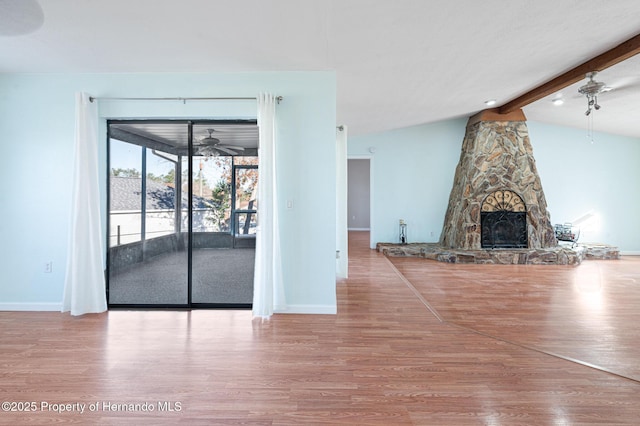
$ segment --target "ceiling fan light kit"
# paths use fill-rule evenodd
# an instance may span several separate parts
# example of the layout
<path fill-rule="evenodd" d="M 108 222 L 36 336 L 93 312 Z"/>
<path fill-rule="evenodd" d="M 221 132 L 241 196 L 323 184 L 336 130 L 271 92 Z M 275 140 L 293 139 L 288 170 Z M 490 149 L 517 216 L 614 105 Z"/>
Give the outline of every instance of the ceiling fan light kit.
<path fill-rule="evenodd" d="M 214 148 L 209 146 L 205 146 L 205 147 L 199 149 L 197 152 L 198 155 L 206 157 L 217 157 L 219 156 L 219 152 L 215 149 Z"/>
<path fill-rule="evenodd" d="M 221 140 L 212 136 L 215 129 L 207 129 L 209 135 L 200 140 L 199 147 L 197 151 L 198 155 L 209 157 L 217 157 L 221 155 L 229 155 L 233 156 L 238 155 L 245 150 L 243 147 L 232 145 L 221 144 Z"/>

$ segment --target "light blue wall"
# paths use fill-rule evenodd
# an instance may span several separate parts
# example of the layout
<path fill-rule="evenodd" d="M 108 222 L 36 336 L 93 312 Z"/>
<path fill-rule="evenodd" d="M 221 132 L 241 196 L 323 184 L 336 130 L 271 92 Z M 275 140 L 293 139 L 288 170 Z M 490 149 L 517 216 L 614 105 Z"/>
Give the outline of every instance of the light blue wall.
<path fill-rule="evenodd" d="M 403 219 L 407 224 L 408 242 L 435 242 L 439 240 L 455 170 L 458 161 L 467 119 L 456 119 L 418 126 L 409 127 L 372 135 L 350 138 L 348 144 L 348 157 L 370 156 L 371 160 L 372 199 L 371 238 L 373 248 L 377 242 L 398 242 L 399 220 Z"/>
<path fill-rule="evenodd" d="M 586 130 L 528 122 L 533 151 L 547 201 L 552 223 L 573 222 L 590 212 L 594 214 L 591 222 L 582 224 L 581 241 L 599 242 L 616 245 L 626 254 L 640 254 L 640 184 L 640 139 L 596 133 L 593 145 L 586 137 Z M 398 221 L 403 218 L 408 224 L 408 242 L 435 242 L 439 239 L 467 122 L 467 118 L 444 121 L 349 139 L 348 155 L 355 158 L 370 157 L 372 161 L 372 248 L 378 242 L 396 242 L 398 238 Z M 369 148 L 376 148 L 373 154 L 369 152 Z"/>
<path fill-rule="evenodd" d="M 277 108 L 279 177 L 283 270 L 287 303 L 292 312 L 334 312 L 336 308 L 335 287 L 335 118 L 336 81 L 334 72 L 275 72 L 271 73 L 174 74 L 0 74 L 0 152 L 3 162 L 0 172 L 3 189 L 0 193 L 0 206 L 3 243 L 0 247 L 0 308 L 58 309 L 62 299 L 70 206 L 71 159 L 74 134 L 74 93 L 82 90 L 98 97 L 255 97 L 262 91 L 284 96 L 284 100 Z M 256 116 L 256 101 L 180 102 L 100 101 L 99 107 L 104 133 L 106 118 L 247 118 Z M 103 188 L 106 192 L 106 137 L 101 139 Z M 53 273 L 44 273 L 44 264 L 53 260 Z M 293 200 L 293 209 L 286 209 L 287 200 Z"/>
<path fill-rule="evenodd" d="M 595 132 L 593 143 L 587 139 L 586 120 L 584 129 L 562 127 L 534 122 L 527 122 L 538 169 L 547 201 L 552 223 L 574 222 L 589 213 L 593 213 L 592 220 L 582 223 L 580 241 L 605 243 L 617 246 L 626 254 L 640 254 L 640 166 L 640 139 Z"/>

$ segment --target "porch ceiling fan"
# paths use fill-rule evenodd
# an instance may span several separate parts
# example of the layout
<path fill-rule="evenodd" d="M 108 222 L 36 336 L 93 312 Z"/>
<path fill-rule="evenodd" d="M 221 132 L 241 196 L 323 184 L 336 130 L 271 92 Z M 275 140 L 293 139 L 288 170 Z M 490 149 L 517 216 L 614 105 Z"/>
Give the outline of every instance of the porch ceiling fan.
<path fill-rule="evenodd" d="M 199 140 L 194 146 L 196 149 L 196 155 L 211 157 L 216 157 L 222 155 L 229 155 L 233 156 L 241 154 L 245 149 L 244 147 L 233 145 L 228 145 L 223 143 L 217 138 L 213 136 L 215 129 L 207 129 L 209 135 Z"/>

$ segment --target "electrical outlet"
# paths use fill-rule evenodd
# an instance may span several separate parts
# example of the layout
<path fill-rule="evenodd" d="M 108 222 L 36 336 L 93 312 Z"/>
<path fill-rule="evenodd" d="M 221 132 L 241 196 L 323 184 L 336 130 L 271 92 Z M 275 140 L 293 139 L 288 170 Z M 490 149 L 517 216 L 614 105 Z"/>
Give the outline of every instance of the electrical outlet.
<path fill-rule="evenodd" d="M 44 266 L 44 272 L 47 273 L 52 273 L 52 261 L 48 261 L 50 262 L 46 262 Z"/>

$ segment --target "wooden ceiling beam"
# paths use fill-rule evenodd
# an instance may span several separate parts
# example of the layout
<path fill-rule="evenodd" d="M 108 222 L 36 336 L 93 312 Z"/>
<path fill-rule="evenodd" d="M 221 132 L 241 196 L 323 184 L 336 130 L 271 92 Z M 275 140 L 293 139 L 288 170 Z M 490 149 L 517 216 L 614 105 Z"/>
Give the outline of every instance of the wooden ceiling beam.
<path fill-rule="evenodd" d="M 568 71 L 561 75 L 535 88 L 498 108 L 499 114 L 507 114 L 554 93 L 585 78 L 586 74 L 593 71 L 601 71 L 627 59 L 640 53 L 640 33 L 630 39 Z"/>

